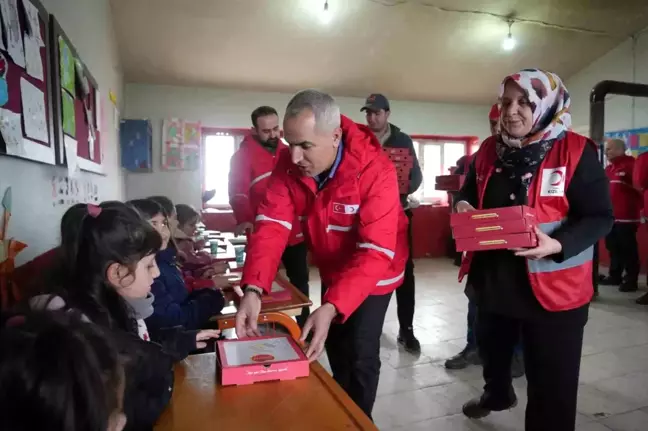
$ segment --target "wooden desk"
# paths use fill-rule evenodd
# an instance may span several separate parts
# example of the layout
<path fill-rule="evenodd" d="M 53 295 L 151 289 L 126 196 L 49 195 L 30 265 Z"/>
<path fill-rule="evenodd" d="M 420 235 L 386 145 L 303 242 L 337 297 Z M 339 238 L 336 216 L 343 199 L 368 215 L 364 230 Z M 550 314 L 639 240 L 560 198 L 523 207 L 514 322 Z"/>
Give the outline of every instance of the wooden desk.
<path fill-rule="evenodd" d="M 296 316 L 300 314 L 303 307 L 312 306 L 312 301 L 302 293 L 279 273 L 274 280 L 291 293 L 291 300 L 267 303 L 262 303 L 261 310 L 261 314 L 269 312 L 281 312 L 289 316 Z M 235 294 L 232 290 L 224 292 L 227 303 L 221 314 L 212 318 L 218 322 L 218 326 L 220 330 L 230 329 L 235 327 L 235 317 L 237 309 L 237 303 L 235 300 Z"/>
<path fill-rule="evenodd" d="M 221 387 L 216 381 L 216 361 L 214 352 L 191 356 L 176 366 L 174 393 L 170 404 L 160 418 L 155 428 L 156 431 L 244 430 L 249 431 L 301 431 L 311 429 L 319 431 L 339 431 L 346 430 L 379 431 L 370 420 L 317 362 L 310 365 L 310 377 L 289 381 L 259 383 L 254 385 L 235 387 Z"/>

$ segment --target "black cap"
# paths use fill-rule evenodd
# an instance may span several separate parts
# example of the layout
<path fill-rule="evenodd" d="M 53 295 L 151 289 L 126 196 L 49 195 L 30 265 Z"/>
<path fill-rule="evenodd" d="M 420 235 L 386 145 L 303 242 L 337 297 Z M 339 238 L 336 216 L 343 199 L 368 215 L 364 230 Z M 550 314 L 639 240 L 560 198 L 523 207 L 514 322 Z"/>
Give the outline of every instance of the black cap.
<path fill-rule="evenodd" d="M 386 110 L 386 111 L 390 110 L 389 100 L 382 94 L 371 94 L 366 100 L 365 105 L 362 107 L 361 111 L 369 110 L 373 111 Z"/>

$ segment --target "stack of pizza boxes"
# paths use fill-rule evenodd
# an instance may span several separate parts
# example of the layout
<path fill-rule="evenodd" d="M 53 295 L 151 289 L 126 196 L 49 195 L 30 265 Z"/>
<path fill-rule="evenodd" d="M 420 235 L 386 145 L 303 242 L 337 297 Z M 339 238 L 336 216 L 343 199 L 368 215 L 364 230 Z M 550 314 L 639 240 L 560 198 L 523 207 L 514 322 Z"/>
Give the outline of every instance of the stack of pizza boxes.
<path fill-rule="evenodd" d="M 399 194 L 409 194 L 410 172 L 412 170 L 414 163 L 414 155 L 412 155 L 409 149 L 403 148 L 395 148 L 383 147 L 383 150 L 387 155 L 394 165 L 396 169 L 399 187 Z"/>
<path fill-rule="evenodd" d="M 533 228 L 537 225 L 535 210 L 527 206 L 514 206 L 507 207 L 451 214 L 451 225 L 457 251 L 481 251 L 501 249 L 524 248 L 536 247 L 537 243 L 537 237 Z"/>

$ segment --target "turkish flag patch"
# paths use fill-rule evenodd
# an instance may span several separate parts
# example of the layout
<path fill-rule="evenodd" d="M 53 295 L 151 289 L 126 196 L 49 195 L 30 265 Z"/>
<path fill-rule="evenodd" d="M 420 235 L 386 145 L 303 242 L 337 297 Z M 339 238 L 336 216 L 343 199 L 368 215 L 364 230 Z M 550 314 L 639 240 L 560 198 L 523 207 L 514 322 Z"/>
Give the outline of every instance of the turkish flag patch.
<path fill-rule="evenodd" d="M 333 202 L 333 212 L 337 214 L 354 214 L 358 213 L 359 205 L 351 205 L 347 204 L 337 203 Z"/>

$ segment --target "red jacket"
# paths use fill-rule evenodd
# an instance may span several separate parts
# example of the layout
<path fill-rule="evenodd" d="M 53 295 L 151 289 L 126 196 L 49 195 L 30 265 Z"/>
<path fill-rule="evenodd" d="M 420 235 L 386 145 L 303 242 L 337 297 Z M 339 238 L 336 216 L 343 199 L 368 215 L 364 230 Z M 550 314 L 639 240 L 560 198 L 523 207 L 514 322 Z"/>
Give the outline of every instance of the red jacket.
<path fill-rule="evenodd" d="M 635 161 L 634 157 L 625 155 L 612 159 L 605 169 L 605 171 L 610 182 L 610 193 L 614 211 L 615 222 L 620 223 L 639 223 L 642 204 L 640 193 L 633 187 L 633 173 Z"/>
<path fill-rule="evenodd" d="M 643 195 L 643 201 L 644 215 L 645 217 L 648 210 L 648 152 L 643 152 L 645 153 L 640 154 L 636 160 L 633 171 L 633 186 L 638 190 L 642 191 Z"/>
<path fill-rule="evenodd" d="M 585 146 L 594 144 L 585 137 L 568 131 L 563 139 L 556 141 L 542 162 L 533 180 L 528 192 L 528 205 L 535 209 L 538 226 L 544 233 L 550 235 L 566 221 L 569 213 L 569 203 L 566 193 Z M 539 303 L 547 310 L 553 312 L 575 309 L 589 302 L 593 296 L 592 271 L 593 245 L 578 254 L 562 262 L 556 262 L 549 258 L 534 260 L 527 259 L 527 270 L 532 290 Z M 489 180 L 494 170 L 494 164 L 497 159 L 496 146 L 496 138 L 490 136 L 482 145 L 475 156 L 475 170 L 479 200 L 478 209 L 482 208 L 483 197 Z M 464 258 L 459 275 L 460 281 L 469 271 L 473 253 L 469 252 Z"/>
<path fill-rule="evenodd" d="M 259 208 L 254 231 L 249 241 L 241 285 L 256 285 L 268 292 L 275 276 L 280 258 L 292 228 L 292 221 L 298 216 L 308 247 L 319 270 L 323 285 L 328 286 L 322 302 L 332 303 L 339 313 L 341 321 L 345 321 L 369 295 L 388 294 L 402 284 L 408 252 L 407 241 L 407 218 L 400 203 L 395 167 L 383 152 L 378 140 L 369 129 L 342 116 L 343 144 L 342 159 L 334 175 L 319 192 L 315 179 L 301 175 L 291 160 L 289 152 L 284 153 L 272 175 L 266 196 Z"/>
<path fill-rule="evenodd" d="M 273 170 L 282 155 L 290 155 L 288 147 L 280 142 L 274 155 L 262 146 L 253 135 L 249 135 L 244 138 L 239 149 L 232 157 L 230 162 L 229 185 L 229 199 L 237 224 L 246 222 L 253 223 L 259 206 L 263 199 Z M 299 228 L 299 223 L 294 223 L 294 228 L 288 244 L 293 245 L 303 241 L 303 235 Z"/>

